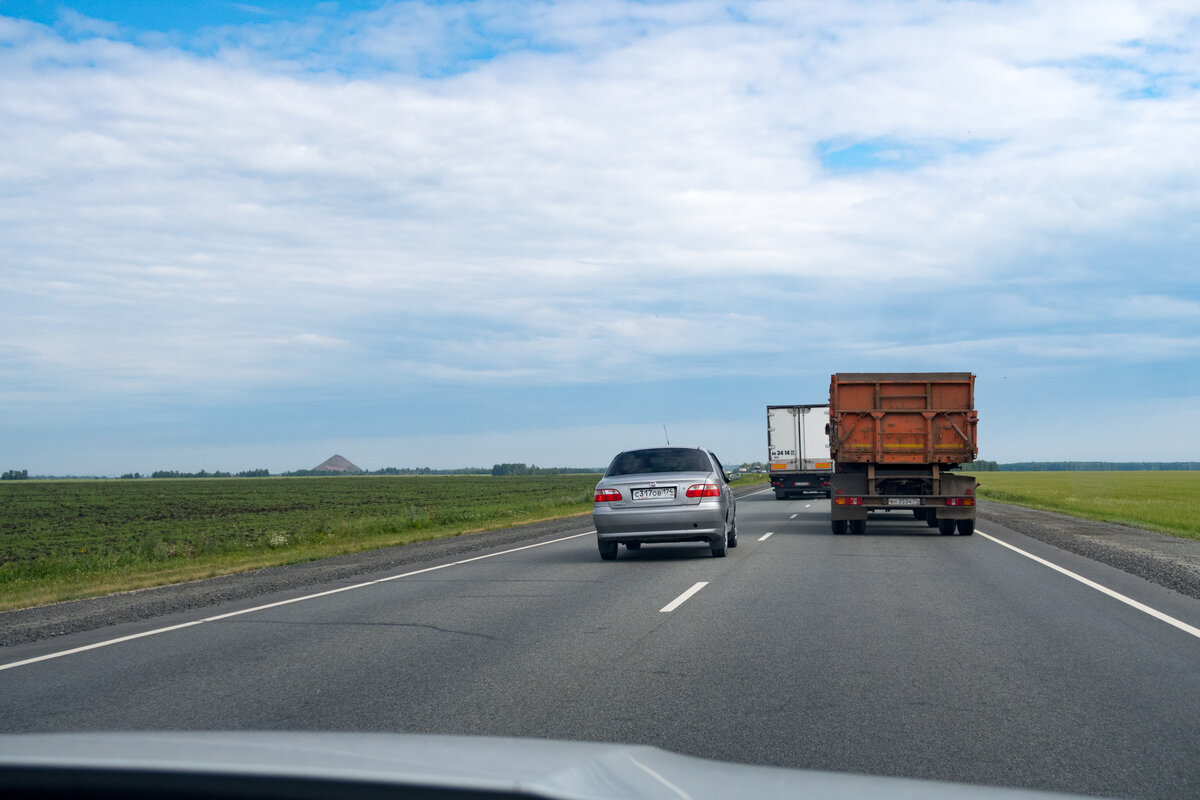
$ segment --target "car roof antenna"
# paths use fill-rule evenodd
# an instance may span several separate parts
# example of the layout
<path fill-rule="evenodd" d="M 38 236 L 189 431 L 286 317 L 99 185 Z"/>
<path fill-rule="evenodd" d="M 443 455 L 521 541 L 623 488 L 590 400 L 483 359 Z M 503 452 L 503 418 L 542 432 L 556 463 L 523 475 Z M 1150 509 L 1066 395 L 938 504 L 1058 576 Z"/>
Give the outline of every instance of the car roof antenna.
<path fill-rule="evenodd" d="M 670 446 L 669 435 L 667 431 L 667 427 L 664 423 L 663 425 L 664 435 L 666 439 L 666 442 L 667 446 Z"/>

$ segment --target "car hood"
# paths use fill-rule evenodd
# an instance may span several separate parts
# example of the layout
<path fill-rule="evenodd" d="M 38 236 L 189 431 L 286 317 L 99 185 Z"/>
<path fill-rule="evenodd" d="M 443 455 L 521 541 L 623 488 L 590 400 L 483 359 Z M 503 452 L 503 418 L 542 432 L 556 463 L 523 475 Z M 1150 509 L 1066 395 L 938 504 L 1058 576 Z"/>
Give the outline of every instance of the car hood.
<path fill-rule="evenodd" d="M 525 739 L 394 734 L 239 732 L 0 734 L 0 789 L 8 796 L 22 796 L 29 786 L 19 780 L 57 778 L 59 787 L 78 793 L 104 780 L 103 788 L 121 787 L 151 778 L 153 789 L 134 796 L 164 796 L 182 788 L 194 791 L 211 778 L 223 777 L 222 791 L 234 796 L 276 796 L 271 784 L 287 780 L 291 796 L 321 796 L 335 789 L 341 797 L 377 796 L 379 789 L 421 788 L 448 791 L 455 797 L 515 796 L 577 800 L 624 798 L 674 800 L 745 797 L 766 798 L 983 798 L 1008 799 L 1065 797 L 1053 794 L 914 780 L 732 764 L 679 755 L 651 747 Z"/>

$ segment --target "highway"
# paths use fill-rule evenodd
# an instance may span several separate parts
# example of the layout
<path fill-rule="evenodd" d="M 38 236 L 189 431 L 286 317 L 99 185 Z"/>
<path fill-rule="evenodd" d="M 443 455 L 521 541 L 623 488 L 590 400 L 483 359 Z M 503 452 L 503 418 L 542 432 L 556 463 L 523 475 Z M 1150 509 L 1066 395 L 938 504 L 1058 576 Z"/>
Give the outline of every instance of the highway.
<path fill-rule="evenodd" d="M 731 761 L 1067 791 L 1104 797 L 1173 798 L 1200 796 L 1200 602 L 981 520 L 975 537 L 943 537 L 908 517 L 874 518 L 862 537 L 830 534 L 827 500 L 776 501 L 768 490 L 738 500 L 739 546 L 719 560 L 698 544 L 650 545 L 602 563 L 585 517 L 576 531 L 463 559 L 437 561 L 312 589 L 0 649 L 0 731 L 232 729 L 389 731 L 558 738 L 643 743 L 686 754 Z"/>

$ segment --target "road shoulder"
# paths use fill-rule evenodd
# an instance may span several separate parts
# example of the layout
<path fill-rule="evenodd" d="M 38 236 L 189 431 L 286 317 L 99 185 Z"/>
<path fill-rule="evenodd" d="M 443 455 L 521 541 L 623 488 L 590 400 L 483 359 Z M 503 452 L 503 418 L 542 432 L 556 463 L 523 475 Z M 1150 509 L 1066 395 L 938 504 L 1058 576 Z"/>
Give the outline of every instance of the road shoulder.
<path fill-rule="evenodd" d="M 1171 536 L 1128 526 L 1076 518 L 1061 514 L 982 500 L 978 508 L 978 519 L 997 523 L 1009 529 L 1064 550 L 1108 565 L 1193 598 L 1200 599 L 1200 541 Z"/>

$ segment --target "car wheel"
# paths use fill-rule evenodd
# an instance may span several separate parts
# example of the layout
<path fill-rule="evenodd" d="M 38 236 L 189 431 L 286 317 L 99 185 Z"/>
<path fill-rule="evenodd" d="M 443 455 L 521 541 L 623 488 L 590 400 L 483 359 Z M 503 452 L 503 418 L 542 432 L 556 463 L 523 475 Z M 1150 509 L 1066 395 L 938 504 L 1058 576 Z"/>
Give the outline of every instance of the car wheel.
<path fill-rule="evenodd" d="M 601 542 L 598 544 L 600 556 L 603 560 L 613 560 L 617 558 L 618 545 L 615 543 L 605 542 Z"/>
<path fill-rule="evenodd" d="M 737 534 L 736 519 L 731 527 L 731 528 L 727 538 L 729 548 L 734 548 L 738 546 Z"/>
<path fill-rule="evenodd" d="M 968 536 L 974 534 L 975 524 L 975 520 L 971 519 L 961 519 L 957 521 L 957 530 L 960 535 Z"/>
<path fill-rule="evenodd" d="M 848 520 L 832 520 L 832 529 L 834 534 L 839 535 L 843 535 L 847 533 L 848 527 Z"/>
<path fill-rule="evenodd" d="M 850 533 L 857 535 L 865 534 L 867 525 L 867 521 L 865 519 L 861 520 L 853 520 L 849 521 Z"/>
<path fill-rule="evenodd" d="M 714 558 L 721 558 L 726 556 L 727 552 L 728 531 L 719 543 L 715 543 L 711 545 L 711 553 Z"/>
<path fill-rule="evenodd" d="M 944 536 L 951 535 L 955 532 L 956 526 L 956 520 L 950 519 L 942 519 L 937 521 L 937 525 L 939 533 Z"/>

